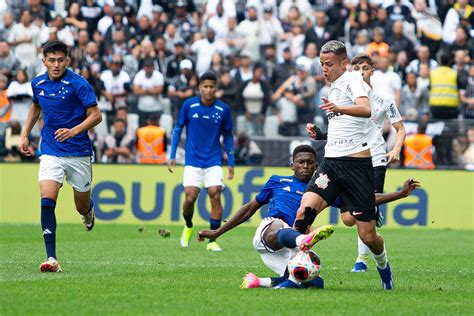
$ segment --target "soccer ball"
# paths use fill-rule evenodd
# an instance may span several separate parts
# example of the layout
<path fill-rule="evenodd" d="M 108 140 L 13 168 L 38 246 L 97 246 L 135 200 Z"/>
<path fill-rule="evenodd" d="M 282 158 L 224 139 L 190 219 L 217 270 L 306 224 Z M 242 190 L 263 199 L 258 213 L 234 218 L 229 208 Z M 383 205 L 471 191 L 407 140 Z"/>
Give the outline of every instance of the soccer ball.
<path fill-rule="evenodd" d="M 291 277 L 296 281 L 302 283 L 308 282 L 314 279 L 319 276 L 320 272 L 320 268 L 321 264 L 319 256 L 312 250 L 306 251 L 299 251 L 289 260 L 288 265 L 288 270 Z"/>

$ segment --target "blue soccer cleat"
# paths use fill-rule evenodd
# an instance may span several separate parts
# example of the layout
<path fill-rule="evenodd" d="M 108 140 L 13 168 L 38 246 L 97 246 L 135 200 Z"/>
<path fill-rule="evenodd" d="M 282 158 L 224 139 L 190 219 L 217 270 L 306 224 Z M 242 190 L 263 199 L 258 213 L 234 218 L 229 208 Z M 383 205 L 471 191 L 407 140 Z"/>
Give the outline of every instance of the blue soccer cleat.
<path fill-rule="evenodd" d="M 324 287 L 324 280 L 319 276 L 316 278 L 306 283 L 302 283 L 298 284 L 288 279 L 281 283 L 273 287 L 273 289 L 289 289 L 293 288 L 296 289 L 301 289 L 316 288 L 323 289 Z"/>
<path fill-rule="evenodd" d="M 356 262 L 354 265 L 353 270 L 352 268 L 351 272 L 366 272 L 367 270 L 367 264 L 363 262 Z"/>
<path fill-rule="evenodd" d="M 394 288 L 394 284 L 391 269 L 389 264 L 388 261 L 385 269 L 380 269 L 378 266 L 377 269 L 381 278 L 381 283 L 384 290 L 391 290 Z"/>
<path fill-rule="evenodd" d="M 301 288 L 301 286 L 292 281 L 288 279 L 283 282 L 279 284 L 278 285 L 273 287 L 273 289 L 282 289 Z"/>
<path fill-rule="evenodd" d="M 304 288 L 314 288 L 324 289 L 324 281 L 319 275 L 318 277 L 311 281 L 307 283 L 303 283 L 302 286 Z"/>

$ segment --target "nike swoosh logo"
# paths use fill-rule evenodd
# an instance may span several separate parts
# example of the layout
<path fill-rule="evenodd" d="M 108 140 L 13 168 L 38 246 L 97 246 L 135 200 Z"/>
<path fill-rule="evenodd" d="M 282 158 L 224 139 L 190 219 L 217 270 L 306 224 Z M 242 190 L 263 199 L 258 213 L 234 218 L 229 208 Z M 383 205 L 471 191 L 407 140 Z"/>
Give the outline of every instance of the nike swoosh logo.
<path fill-rule="evenodd" d="M 354 216 L 358 216 L 363 214 L 363 212 L 353 212 L 352 215 Z"/>

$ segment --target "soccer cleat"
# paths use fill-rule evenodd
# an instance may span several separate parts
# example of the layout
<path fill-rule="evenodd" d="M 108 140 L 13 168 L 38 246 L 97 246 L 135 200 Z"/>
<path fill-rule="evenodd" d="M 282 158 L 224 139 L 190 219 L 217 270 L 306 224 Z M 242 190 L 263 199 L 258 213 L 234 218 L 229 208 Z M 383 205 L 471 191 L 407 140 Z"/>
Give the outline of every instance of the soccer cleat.
<path fill-rule="evenodd" d="M 93 207 L 87 214 L 82 216 L 82 221 L 84 228 L 86 231 L 90 231 L 93 229 L 95 221 L 95 213 Z"/>
<path fill-rule="evenodd" d="M 311 232 L 306 236 L 301 243 L 301 245 L 304 245 L 302 250 L 304 251 L 307 250 L 311 249 L 314 245 L 320 241 L 328 238 L 332 235 L 334 231 L 334 227 L 331 225 L 327 225 L 320 227 Z"/>
<path fill-rule="evenodd" d="M 189 245 L 189 243 L 192 237 L 193 231 L 193 227 L 189 228 L 186 226 L 185 226 L 182 233 L 180 240 L 181 246 L 184 247 L 188 247 Z"/>
<path fill-rule="evenodd" d="M 240 288 L 256 288 L 260 287 L 260 281 L 258 277 L 254 274 L 249 272 L 249 273 L 246 274 L 241 285 L 240 284 Z"/>
<path fill-rule="evenodd" d="M 218 242 L 212 241 L 214 242 L 209 242 L 206 247 L 207 250 L 209 251 L 218 252 L 222 251 L 222 250 L 218 244 L 216 243 Z"/>
<path fill-rule="evenodd" d="M 324 289 L 324 281 L 322 277 L 320 276 L 319 276 L 307 283 L 302 283 L 303 287 L 307 288 L 314 287 L 321 289 Z"/>
<path fill-rule="evenodd" d="M 293 289 L 300 288 L 301 288 L 301 286 L 294 282 L 288 279 L 287 280 L 273 287 L 273 289 L 288 289 L 295 288 Z"/>
<path fill-rule="evenodd" d="M 377 228 L 381 228 L 383 226 L 384 218 L 383 214 L 380 211 L 379 207 L 376 207 L 376 216 L 375 214 L 376 226 Z"/>
<path fill-rule="evenodd" d="M 366 272 L 367 270 L 367 264 L 363 262 L 356 262 L 354 265 L 353 270 L 352 268 L 351 272 Z"/>
<path fill-rule="evenodd" d="M 40 271 L 43 272 L 62 272 L 62 270 L 57 260 L 53 257 L 50 257 L 44 261 L 40 266 Z"/>
<path fill-rule="evenodd" d="M 384 290 L 391 290 L 394 288 L 394 284 L 390 266 L 388 261 L 385 269 L 380 269 L 378 266 L 377 269 L 381 278 L 381 283 Z"/>

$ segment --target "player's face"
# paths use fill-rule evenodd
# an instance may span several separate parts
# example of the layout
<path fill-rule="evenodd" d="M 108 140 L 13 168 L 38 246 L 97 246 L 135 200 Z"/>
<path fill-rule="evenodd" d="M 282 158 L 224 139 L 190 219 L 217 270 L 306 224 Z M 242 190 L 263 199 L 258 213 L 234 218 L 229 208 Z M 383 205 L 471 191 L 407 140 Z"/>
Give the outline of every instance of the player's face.
<path fill-rule="evenodd" d="M 207 102 L 213 102 L 215 98 L 215 94 L 217 90 L 217 86 L 215 81 L 209 80 L 204 80 L 199 84 L 199 88 L 201 95 L 202 99 Z"/>
<path fill-rule="evenodd" d="M 364 81 L 368 84 L 370 84 L 370 77 L 372 76 L 373 72 L 373 67 L 366 62 L 363 62 L 356 65 L 352 65 L 352 69 L 361 73 Z"/>
<path fill-rule="evenodd" d="M 314 154 L 307 152 L 301 152 L 296 154 L 293 162 L 292 169 L 296 177 L 301 180 L 305 182 L 309 181 L 316 170 L 317 166 L 316 161 Z"/>
<path fill-rule="evenodd" d="M 60 52 L 51 52 L 53 53 L 49 53 L 44 57 L 43 62 L 44 65 L 47 69 L 48 75 L 50 79 L 55 80 L 59 79 L 64 73 L 69 63 L 69 59 L 64 53 Z"/>
<path fill-rule="evenodd" d="M 320 53 L 320 59 L 321 65 L 323 69 L 323 75 L 326 81 L 332 82 L 339 78 L 343 74 L 346 69 L 348 62 L 347 58 L 341 57 L 343 56 L 338 56 L 333 53 Z"/>

